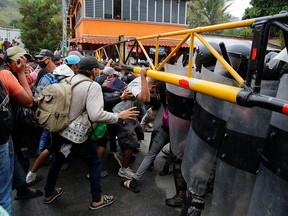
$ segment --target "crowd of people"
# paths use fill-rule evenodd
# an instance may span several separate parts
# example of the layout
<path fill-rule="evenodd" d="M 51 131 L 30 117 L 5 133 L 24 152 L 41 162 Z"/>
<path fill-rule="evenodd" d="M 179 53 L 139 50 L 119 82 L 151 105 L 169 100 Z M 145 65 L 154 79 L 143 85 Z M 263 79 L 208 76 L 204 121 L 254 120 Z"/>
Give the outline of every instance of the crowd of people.
<path fill-rule="evenodd" d="M 5 51 L 9 48 L 14 46 L 18 46 L 20 43 L 15 39 L 17 38 L 13 38 L 11 42 L 8 39 L 8 38 L 3 39 L 0 35 L 0 53 L 6 52 Z"/>
<path fill-rule="evenodd" d="M 73 154 L 83 160 L 88 166 L 87 180 L 89 179 L 92 197 L 88 208 L 94 210 L 111 205 L 114 201 L 113 195 L 102 193 L 101 180 L 109 174 L 101 166 L 108 145 L 119 165 L 118 175 L 126 180 L 121 181 L 121 186 L 136 193 L 140 192 L 140 181 L 148 169 L 152 168 L 157 155 L 170 142 L 170 148 L 161 175 L 173 173 L 176 195 L 165 200 L 165 205 L 182 208 L 180 215 L 199 216 L 204 208 L 207 197 L 213 193 L 212 204 L 213 214 L 218 215 L 247 214 L 249 206 L 258 205 L 258 200 L 250 203 L 261 159 L 261 153 L 266 143 L 264 138 L 267 134 L 272 111 L 255 108 L 245 108 L 163 82 L 147 76 L 148 67 L 141 67 L 139 75 L 132 72 L 121 73 L 113 59 L 101 64 L 94 56 L 83 56 L 77 51 L 71 51 L 67 57 L 63 59 L 48 49 L 44 49 L 32 56 L 17 45 L 6 49 L 5 55 L 1 55 L 0 88 L 1 115 L 0 124 L 0 205 L 11 215 L 12 188 L 18 190 L 15 199 L 26 199 L 42 196 L 43 192 L 29 187 L 44 178 L 36 173 L 48 160 L 50 164 L 45 184 L 43 204 L 50 204 L 63 194 L 63 188 L 56 187 L 59 174 L 66 164 L 68 155 Z M 70 124 L 58 132 L 53 132 L 46 128 L 42 128 L 34 124 L 38 114 L 34 115 L 37 106 L 36 101 L 45 96 L 44 92 L 51 85 L 69 83 L 73 85 L 68 118 Z M 226 84 L 235 82 L 223 68 L 217 69 L 217 61 L 204 46 L 196 50 L 195 69 L 193 76 Z M 267 59 L 263 76 L 270 85 L 262 86 L 263 90 L 269 90 L 270 96 L 275 96 L 279 83 L 287 73 L 287 63 L 282 61 L 271 69 L 267 65 L 271 58 Z M 231 61 L 232 67 L 245 79 L 248 67 L 249 47 L 232 46 L 228 48 L 232 60 L 237 52 L 240 61 Z M 148 152 L 136 171 L 129 168 L 141 144 L 147 125 L 153 121 L 153 129 Z M 29 143 L 37 143 L 37 158 L 33 164 L 23 156 L 21 148 Z M 187 67 L 166 64 L 165 69 L 182 75 L 187 74 Z M 263 123 L 260 133 L 258 125 L 259 121 Z M 281 210 L 286 208 L 280 198 Z M 22 129 L 27 127 L 33 134 Z M 253 212 L 256 207 L 250 207 L 249 211 Z M 214 44 L 216 51 L 220 52 L 218 46 Z M 245 184 L 245 190 L 238 188 Z M 284 188 L 288 185 L 282 182 Z M 237 128 L 244 129 L 240 132 Z M 260 176 L 264 171 L 260 170 Z"/>
<path fill-rule="evenodd" d="M 36 173 L 46 162 L 50 163 L 48 174 L 46 180 L 43 203 L 47 204 L 51 203 L 63 193 L 62 189 L 56 187 L 57 178 L 61 169 L 65 166 L 67 156 L 70 152 L 83 160 L 90 170 L 86 177 L 90 180 L 92 198 L 89 208 L 94 210 L 111 204 L 115 201 L 113 195 L 106 195 L 102 193 L 100 180 L 108 175 L 107 171 L 101 169 L 101 162 L 108 144 L 110 144 L 110 149 L 121 166 L 118 171 L 119 176 L 130 180 L 135 178 L 139 174 L 133 172 L 129 167 L 141 142 L 144 138 L 145 126 L 153 120 L 161 103 L 166 107 L 165 85 L 161 82 L 147 77 L 146 72 L 147 68 L 143 68 L 139 74 L 127 72 L 123 74 L 116 70 L 115 63 L 111 59 L 103 65 L 95 57 L 89 56 L 84 57 L 77 51 L 71 51 L 67 57 L 63 58 L 55 52 L 44 49 L 32 56 L 19 46 L 9 47 L 0 57 L 1 63 L 0 79 L 3 86 L 3 92 L 5 96 L 7 115 L 1 116 L 1 125 L 8 125 L 6 117 L 11 116 L 11 128 L 1 129 L 1 158 L 0 205 L 12 216 L 12 189 L 17 189 L 16 200 L 27 199 L 43 196 L 43 192 L 29 187 L 44 178 Z M 81 116 L 82 124 L 89 124 L 89 136 L 79 141 L 76 136 L 74 138 L 67 134 L 68 129 L 63 130 L 59 133 L 52 133 L 48 130 L 35 125 L 35 100 L 47 86 L 56 83 L 66 82 L 69 78 L 72 83 L 78 83 L 73 89 L 69 114 L 69 118 L 72 123 Z M 37 153 L 37 158 L 32 165 L 29 159 L 23 155 L 23 147 L 27 147 L 32 152 Z M 149 160 L 141 174 L 142 177 L 147 169 L 161 149 L 158 147 L 159 151 L 153 154 L 154 158 Z M 166 168 L 162 174 L 166 175 L 171 172 Z M 127 182 L 123 181 L 122 186 L 129 188 Z M 148 115 L 153 108 L 154 115 Z M 153 143 L 151 139 L 151 150 L 153 150 Z M 70 124 L 67 128 L 73 130 Z M 167 120 L 167 108 L 166 110 L 166 122 Z"/>

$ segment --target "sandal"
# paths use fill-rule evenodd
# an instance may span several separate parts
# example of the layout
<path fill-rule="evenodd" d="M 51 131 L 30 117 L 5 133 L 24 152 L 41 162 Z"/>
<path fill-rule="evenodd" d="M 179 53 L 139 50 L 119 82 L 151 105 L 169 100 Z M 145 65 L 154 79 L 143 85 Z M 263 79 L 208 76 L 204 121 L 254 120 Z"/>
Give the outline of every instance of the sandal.
<path fill-rule="evenodd" d="M 102 196 L 103 198 L 103 203 L 101 203 L 101 204 L 97 206 L 93 206 L 92 203 L 90 203 L 89 208 L 92 210 L 100 209 L 100 208 L 113 204 L 114 200 L 114 197 L 112 196 L 104 195 Z"/>
<path fill-rule="evenodd" d="M 124 181 L 121 182 L 121 186 L 126 188 L 134 192 L 134 193 L 138 193 L 140 192 L 140 188 L 139 190 L 137 180 L 133 179 L 132 180 L 128 180 Z"/>
<path fill-rule="evenodd" d="M 28 183 L 27 182 L 28 187 L 29 187 L 34 184 L 42 180 L 44 178 L 40 175 L 36 175 L 36 178 L 32 181 Z"/>
<path fill-rule="evenodd" d="M 53 195 L 49 197 L 45 197 L 43 201 L 44 204 L 48 204 L 52 203 L 55 199 L 62 195 L 63 192 L 65 192 L 61 189 L 63 188 L 55 188 L 54 194 Z"/>

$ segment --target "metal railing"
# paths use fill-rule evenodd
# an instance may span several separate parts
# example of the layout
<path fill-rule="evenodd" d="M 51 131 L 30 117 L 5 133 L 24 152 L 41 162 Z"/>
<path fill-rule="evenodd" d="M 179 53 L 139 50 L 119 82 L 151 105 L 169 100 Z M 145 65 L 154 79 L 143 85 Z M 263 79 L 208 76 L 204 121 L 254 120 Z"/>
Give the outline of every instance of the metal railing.
<path fill-rule="evenodd" d="M 259 94 L 260 90 L 261 79 L 260 79 L 263 68 L 265 55 L 267 50 L 268 39 L 271 26 L 274 26 L 282 31 L 284 35 L 286 48 L 288 47 L 288 26 L 286 22 L 288 21 L 288 13 L 281 13 L 275 15 L 240 21 L 203 27 L 198 27 L 194 29 L 190 29 L 179 31 L 152 35 L 125 40 L 111 45 L 107 45 L 100 48 L 95 51 L 96 58 L 100 60 L 108 57 L 105 49 L 109 46 L 113 46 L 119 55 L 122 69 L 130 70 L 136 73 L 140 73 L 141 67 L 127 65 L 127 61 L 135 45 L 138 53 L 138 45 L 146 57 L 148 61 L 150 68 L 147 72 L 148 76 L 165 82 L 189 89 L 233 103 L 248 107 L 256 106 L 282 113 L 288 116 L 288 101 L 286 101 L 272 97 Z M 251 26 L 254 30 L 254 34 L 252 44 L 247 77 L 245 82 L 242 78 L 224 58 L 204 39 L 201 33 L 236 28 L 247 27 Z M 194 78 L 192 76 L 193 57 L 195 36 L 205 46 L 226 69 L 239 85 L 239 87 L 236 87 Z M 160 71 L 163 67 L 189 38 L 189 52 L 188 71 L 187 76 L 178 75 L 168 71 L 164 73 Z M 159 49 L 159 42 L 161 38 L 171 37 L 180 35 L 184 37 L 165 59 L 160 64 L 158 59 Z M 141 41 L 154 38 L 156 47 L 154 65 L 152 62 Z M 126 57 L 120 55 L 119 46 L 123 46 L 127 43 L 133 43 L 132 48 Z M 253 75 L 256 76 L 255 86 L 251 88 L 251 80 Z"/>

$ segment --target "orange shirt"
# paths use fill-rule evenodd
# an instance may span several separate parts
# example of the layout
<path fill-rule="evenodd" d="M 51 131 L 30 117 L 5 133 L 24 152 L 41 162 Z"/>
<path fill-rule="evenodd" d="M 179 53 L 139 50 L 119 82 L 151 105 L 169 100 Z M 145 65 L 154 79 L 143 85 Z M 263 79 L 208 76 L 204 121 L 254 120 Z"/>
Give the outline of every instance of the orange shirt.
<path fill-rule="evenodd" d="M 1 70 L 0 73 L 0 79 L 2 82 L 6 90 L 8 95 L 10 98 L 19 94 L 23 91 L 23 88 L 15 77 L 10 71 L 6 70 Z"/>

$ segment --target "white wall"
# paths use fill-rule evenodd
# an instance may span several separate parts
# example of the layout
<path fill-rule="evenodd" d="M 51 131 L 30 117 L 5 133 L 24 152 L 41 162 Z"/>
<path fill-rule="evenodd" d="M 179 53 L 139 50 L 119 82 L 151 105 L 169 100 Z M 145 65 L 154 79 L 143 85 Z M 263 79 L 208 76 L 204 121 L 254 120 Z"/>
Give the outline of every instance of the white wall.
<path fill-rule="evenodd" d="M 8 41 L 12 43 L 12 39 L 14 39 L 21 44 L 19 45 L 24 48 L 24 44 L 21 42 L 20 33 L 20 29 L 16 29 L 2 28 L 0 26 L 0 35 L 3 39 L 3 42 L 5 38 L 8 38 Z"/>

